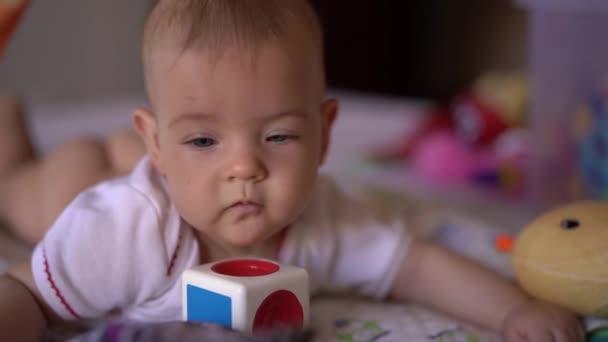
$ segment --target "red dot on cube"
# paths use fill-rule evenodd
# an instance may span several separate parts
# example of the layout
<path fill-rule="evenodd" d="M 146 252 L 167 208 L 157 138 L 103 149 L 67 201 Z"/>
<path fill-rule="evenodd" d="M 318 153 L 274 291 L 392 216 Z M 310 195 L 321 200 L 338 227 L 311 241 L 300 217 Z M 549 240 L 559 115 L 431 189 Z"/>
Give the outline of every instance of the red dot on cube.
<path fill-rule="evenodd" d="M 252 329 L 254 335 L 261 332 L 273 329 L 286 328 L 302 328 L 304 320 L 303 308 L 298 299 L 292 292 L 285 290 L 279 290 L 267 296 L 258 309 L 255 316 Z"/>
<path fill-rule="evenodd" d="M 211 269 L 217 273 L 230 276 L 243 277 L 265 276 L 277 272 L 281 268 L 277 264 L 261 260 L 249 259 L 239 259 L 237 260 L 233 260 L 221 262 L 214 265 Z"/>

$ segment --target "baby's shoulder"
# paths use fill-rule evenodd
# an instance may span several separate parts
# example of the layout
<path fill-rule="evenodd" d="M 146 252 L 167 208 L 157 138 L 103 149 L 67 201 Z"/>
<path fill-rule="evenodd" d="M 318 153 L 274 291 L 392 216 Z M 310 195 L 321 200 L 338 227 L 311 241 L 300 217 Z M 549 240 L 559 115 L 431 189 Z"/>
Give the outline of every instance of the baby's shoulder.
<path fill-rule="evenodd" d="M 168 230 L 180 230 L 179 216 L 172 209 L 168 194 L 161 178 L 153 168 L 148 158 L 144 158 L 134 170 L 128 175 L 99 183 L 83 191 L 67 206 L 51 228 L 49 233 L 58 232 L 80 235 L 80 234 L 93 235 L 102 234 L 107 237 L 118 235 L 124 237 L 125 234 L 149 234 L 165 236 Z"/>
<path fill-rule="evenodd" d="M 320 175 L 317 181 L 309 204 L 296 222 L 298 228 L 312 234 L 315 238 L 320 234 L 332 235 L 341 234 L 355 234 L 359 232 L 375 231 L 380 232 L 387 230 L 403 229 L 407 222 L 400 211 L 375 204 L 368 194 L 363 191 L 350 191 L 330 176 L 326 175 Z"/>
<path fill-rule="evenodd" d="M 310 201 L 300 218 L 299 222 L 312 224 L 316 226 L 325 226 L 319 223 L 325 223 L 334 226 L 337 222 L 346 219 L 351 216 L 364 212 L 368 209 L 358 196 L 345 190 L 343 186 L 336 181 L 332 176 L 321 174 L 316 181 Z"/>
<path fill-rule="evenodd" d="M 317 213 L 329 207 L 340 204 L 342 199 L 346 196 L 336 181 L 332 176 L 325 174 L 320 174 L 317 179 L 314 185 L 311 199 L 305 213 L 309 214 L 313 213 Z"/>

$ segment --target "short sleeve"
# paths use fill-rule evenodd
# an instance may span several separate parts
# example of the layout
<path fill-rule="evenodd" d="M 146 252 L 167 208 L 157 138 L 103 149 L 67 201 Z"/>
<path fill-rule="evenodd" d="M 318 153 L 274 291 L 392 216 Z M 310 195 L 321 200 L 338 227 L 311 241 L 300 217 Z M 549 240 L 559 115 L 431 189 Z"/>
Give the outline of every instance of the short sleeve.
<path fill-rule="evenodd" d="M 312 203 L 301 219 L 288 234 L 280 255 L 283 262 L 291 262 L 309 270 L 313 289 L 332 292 L 353 291 L 361 295 L 376 298 L 383 298 L 387 296 L 395 281 L 410 244 L 411 236 L 401 215 L 372 206 L 362 199 L 348 196 L 341 191 L 331 179 L 325 177 L 319 181 Z"/>
<path fill-rule="evenodd" d="M 160 283 L 166 276 L 168 258 L 157 210 L 143 194 L 125 184 L 117 183 L 101 184 L 82 193 L 67 207 L 35 249 L 32 260 L 32 266 L 35 282 L 44 299 L 52 309 L 64 319 L 98 318 L 117 310 L 133 306 L 155 295 Z M 146 275 L 140 269 L 141 265 L 156 267 L 146 267 Z"/>

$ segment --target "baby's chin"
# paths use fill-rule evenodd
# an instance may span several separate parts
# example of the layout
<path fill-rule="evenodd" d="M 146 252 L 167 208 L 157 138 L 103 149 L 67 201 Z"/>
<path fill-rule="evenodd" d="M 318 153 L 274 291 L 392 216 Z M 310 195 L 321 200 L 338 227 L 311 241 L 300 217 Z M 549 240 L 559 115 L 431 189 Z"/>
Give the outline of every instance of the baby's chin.
<path fill-rule="evenodd" d="M 222 238 L 222 244 L 236 250 L 241 250 L 246 253 L 249 252 L 264 250 L 266 244 L 272 245 L 271 242 L 272 238 L 277 236 L 278 233 L 284 229 L 287 225 L 279 225 L 270 223 L 260 220 L 262 222 L 243 222 L 236 224 L 231 227 L 224 227 L 225 229 Z"/>

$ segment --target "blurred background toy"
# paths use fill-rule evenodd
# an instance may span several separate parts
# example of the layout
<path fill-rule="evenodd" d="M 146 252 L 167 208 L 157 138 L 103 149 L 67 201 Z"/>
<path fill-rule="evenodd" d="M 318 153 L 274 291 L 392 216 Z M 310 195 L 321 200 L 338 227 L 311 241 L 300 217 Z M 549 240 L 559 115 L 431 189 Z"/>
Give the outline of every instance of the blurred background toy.
<path fill-rule="evenodd" d="M 472 84 L 471 90 L 462 94 L 454 99 L 452 105 L 452 111 L 455 118 L 457 129 L 461 137 L 473 144 L 491 144 L 503 133 L 511 129 L 524 127 L 527 119 L 527 109 L 529 93 L 526 75 L 521 72 L 494 71 L 484 74 Z"/>
<path fill-rule="evenodd" d="M 455 126 L 453 118 L 447 106 L 434 106 L 416 123 L 416 127 L 411 131 L 401 136 L 395 141 L 391 141 L 381 146 L 373 147 L 366 157 L 373 161 L 381 163 L 408 160 L 419 146 L 420 143 L 424 142 L 427 137 L 439 131 L 453 131 Z"/>
<path fill-rule="evenodd" d="M 0 57 L 2 56 L 11 36 L 18 24 L 29 3 L 29 0 L 0 0 Z"/>
<path fill-rule="evenodd" d="M 395 144 L 376 149 L 371 152 L 370 159 L 381 162 L 406 161 L 415 174 L 428 181 L 441 185 L 450 185 L 463 184 L 492 189 L 507 193 L 521 193 L 525 179 L 527 152 L 527 133 L 525 127 L 528 96 L 527 82 L 525 76 L 518 72 L 492 72 L 482 76 L 472 84 L 471 88 L 457 95 L 446 105 L 433 108 L 411 134 L 407 134 Z"/>
<path fill-rule="evenodd" d="M 608 238 L 608 203 L 598 202 L 578 202 L 568 205 L 559 207 L 541 216 L 529 224 L 517 237 L 512 254 L 512 261 L 517 280 L 523 288 L 533 296 L 562 306 L 582 315 L 601 317 L 608 317 L 608 250 L 605 245 Z"/>
<path fill-rule="evenodd" d="M 573 196 L 578 197 L 588 197 L 601 200 L 608 199 L 608 82 L 592 95 L 588 103 L 580 109 L 576 116 L 577 120 L 574 134 L 576 139 L 577 161 L 577 169 L 573 176 L 575 179 L 571 180 L 578 186 Z"/>
<path fill-rule="evenodd" d="M 588 342 L 608 342 L 608 326 L 603 326 L 596 328 L 591 331 L 587 333 L 586 340 Z"/>
<path fill-rule="evenodd" d="M 465 142 L 474 145 L 486 145 L 490 144 L 499 136 L 509 128 L 509 124 L 501 115 L 497 108 L 485 102 L 479 97 L 471 93 L 466 92 L 457 96 L 452 103 L 452 114 L 456 123 L 455 128 L 459 136 Z"/>
<path fill-rule="evenodd" d="M 412 164 L 415 173 L 421 177 L 440 185 L 468 184 L 488 188 L 497 188 L 504 191 L 515 192 L 521 189 L 523 182 L 523 175 L 525 147 L 523 137 L 516 135 L 515 132 L 504 133 L 494 146 L 487 146 L 475 147 L 462 142 L 454 132 L 446 131 L 442 131 L 434 133 L 421 142 L 409 160 Z"/>

